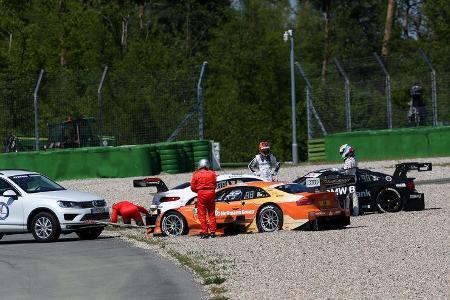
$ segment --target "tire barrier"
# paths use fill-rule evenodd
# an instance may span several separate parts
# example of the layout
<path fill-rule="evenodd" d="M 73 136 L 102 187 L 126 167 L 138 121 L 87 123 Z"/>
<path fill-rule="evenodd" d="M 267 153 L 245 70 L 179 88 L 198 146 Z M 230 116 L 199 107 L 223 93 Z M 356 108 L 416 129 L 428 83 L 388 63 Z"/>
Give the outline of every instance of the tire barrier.
<path fill-rule="evenodd" d="M 30 170 L 42 173 L 55 180 L 95 178 L 114 178 L 156 175 L 162 172 L 173 174 L 183 172 L 191 172 L 195 170 L 198 160 L 202 158 L 211 158 L 211 141 L 181 141 L 177 142 L 130 146 L 108 147 L 91 147 L 76 149 L 63 149 L 34 152 L 20 152 L 4 153 L 0 155 L 0 169 L 21 169 Z"/>

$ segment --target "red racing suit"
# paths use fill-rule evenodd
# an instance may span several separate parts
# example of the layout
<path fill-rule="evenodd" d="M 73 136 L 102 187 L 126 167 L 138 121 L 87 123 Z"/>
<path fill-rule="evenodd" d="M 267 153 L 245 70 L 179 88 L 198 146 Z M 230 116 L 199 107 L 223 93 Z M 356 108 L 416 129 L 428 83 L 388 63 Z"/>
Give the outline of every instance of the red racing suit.
<path fill-rule="evenodd" d="M 217 176 L 214 171 L 203 168 L 194 172 L 191 182 L 191 190 L 198 194 L 198 217 L 201 224 L 201 234 L 215 233 L 216 229 L 215 206 L 215 198 L 216 180 Z M 208 222 L 206 218 L 207 213 L 209 222 Z"/>
<path fill-rule="evenodd" d="M 112 208 L 111 223 L 117 223 L 117 216 L 121 216 L 125 224 L 130 224 L 132 218 L 136 223 L 136 224 L 141 226 L 145 224 L 142 219 L 141 213 L 148 214 L 148 211 L 143 207 L 135 204 L 128 201 L 122 201 L 113 205 Z"/>

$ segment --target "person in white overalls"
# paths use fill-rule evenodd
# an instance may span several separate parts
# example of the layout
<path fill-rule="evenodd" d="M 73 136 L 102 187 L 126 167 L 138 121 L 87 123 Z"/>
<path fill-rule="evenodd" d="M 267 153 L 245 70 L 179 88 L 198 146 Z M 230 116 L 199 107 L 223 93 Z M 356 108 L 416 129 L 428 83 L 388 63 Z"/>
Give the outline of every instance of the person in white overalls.
<path fill-rule="evenodd" d="M 278 163 L 275 156 L 271 152 L 269 143 L 265 141 L 259 143 L 259 152 L 248 165 L 249 170 L 255 174 L 260 177 L 265 181 L 274 181 L 274 176 L 276 176 L 280 167 L 280 163 Z"/>
<path fill-rule="evenodd" d="M 357 162 L 355 156 L 355 151 L 349 144 L 345 144 L 340 147 L 339 152 L 344 161 L 343 166 L 338 170 L 347 175 L 352 175 L 356 176 Z M 359 204 L 358 197 L 356 191 L 348 195 L 352 202 L 352 212 L 353 216 L 359 215 Z M 356 184 L 356 177 L 355 182 Z"/>

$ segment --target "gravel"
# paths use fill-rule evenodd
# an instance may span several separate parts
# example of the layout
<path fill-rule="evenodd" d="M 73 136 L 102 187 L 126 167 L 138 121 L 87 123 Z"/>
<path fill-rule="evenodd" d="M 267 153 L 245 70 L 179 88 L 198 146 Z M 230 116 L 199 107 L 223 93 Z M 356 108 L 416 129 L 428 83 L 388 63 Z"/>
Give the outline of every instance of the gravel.
<path fill-rule="evenodd" d="M 185 236 L 177 238 L 151 238 L 155 243 L 161 245 L 160 252 L 165 255 L 171 251 L 190 256 L 206 267 L 220 273 L 226 280 L 221 286 L 226 289 L 225 296 L 234 299 L 303 299 L 307 298 L 368 299 L 396 298 L 445 299 L 450 298 L 449 269 L 450 264 L 449 247 L 449 203 L 450 179 L 437 184 L 430 183 L 430 180 L 450 178 L 450 157 L 446 158 L 416 159 L 422 162 L 433 162 L 433 172 L 411 172 L 410 176 L 416 177 L 417 189 L 425 193 L 426 210 L 418 212 L 401 212 L 393 214 L 369 214 L 351 219 L 352 224 L 347 229 L 315 232 L 290 231 L 262 234 L 243 234 L 206 240 Z M 109 204 L 124 199 L 145 205 L 150 204 L 150 188 L 132 188 L 132 178 L 121 179 L 98 179 L 65 181 L 61 183 L 68 188 L 95 193 L 103 196 Z M 286 166 L 281 169 L 278 180 L 292 180 L 306 172 L 335 165 L 314 165 Z M 374 161 L 360 163 L 360 167 L 391 173 L 395 164 L 401 161 Z M 190 180 L 191 174 L 159 175 L 169 187 Z M 143 243 L 136 243 L 142 247 L 156 247 Z M 247 173 L 242 168 L 231 173 Z M 218 173 L 230 173 L 229 169 Z"/>

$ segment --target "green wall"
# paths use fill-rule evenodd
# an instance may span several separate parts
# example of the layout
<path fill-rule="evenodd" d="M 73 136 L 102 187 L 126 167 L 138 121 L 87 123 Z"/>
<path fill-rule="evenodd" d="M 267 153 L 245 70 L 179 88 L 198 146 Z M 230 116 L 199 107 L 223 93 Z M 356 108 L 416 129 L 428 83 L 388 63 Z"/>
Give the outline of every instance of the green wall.
<path fill-rule="evenodd" d="M 355 148 L 358 159 L 363 160 L 369 160 L 416 157 L 450 156 L 450 126 L 443 126 L 441 127 L 427 127 L 373 131 L 362 131 L 347 133 L 339 133 L 326 136 L 325 141 L 326 160 L 331 161 L 336 161 L 341 160 L 338 150 L 341 145 L 347 143 Z"/>
<path fill-rule="evenodd" d="M 201 158 L 211 158 L 211 141 L 183 141 L 181 142 L 152 144 L 131 146 L 109 147 L 94 147 L 75 149 L 53 150 L 34 152 L 5 153 L 0 155 L 0 169 L 23 169 L 42 173 L 55 180 L 94 178 L 113 178 L 155 175 L 162 171 L 168 173 L 190 172 L 195 169 L 195 161 Z M 169 161 L 170 165 L 165 164 Z"/>

